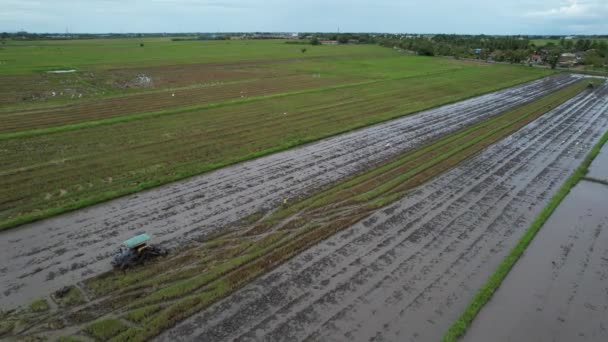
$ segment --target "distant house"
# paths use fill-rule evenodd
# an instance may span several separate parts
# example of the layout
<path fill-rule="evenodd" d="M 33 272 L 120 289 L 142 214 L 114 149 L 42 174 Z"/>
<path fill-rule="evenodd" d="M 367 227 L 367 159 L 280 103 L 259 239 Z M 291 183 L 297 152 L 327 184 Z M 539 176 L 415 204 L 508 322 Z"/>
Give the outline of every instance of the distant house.
<path fill-rule="evenodd" d="M 338 41 L 336 40 L 322 40 L 319 42 L 323 45 L 338 45 Z"/>
<path fill-rule="evenodd" d="M 577 61 L 576 56 L 576 54 L 572 53 L 562 53 L 559 58 L 558 63 L 559 67 L 570 67 L 575 65 Z"/>
<path fill-rule="evenodd" d="M 474 53 L 477 55 L 481 54 L 483 50 L 484 49 L 479 48 L 475 48 L 477 49 L 474 49 Z"/>
<path fill-rule="evenodd" d="M 542 56 L 539 54 L 532 54 L 529 59 L 529 63 L 536 64 L 541 64 L 543 63 Z"/>

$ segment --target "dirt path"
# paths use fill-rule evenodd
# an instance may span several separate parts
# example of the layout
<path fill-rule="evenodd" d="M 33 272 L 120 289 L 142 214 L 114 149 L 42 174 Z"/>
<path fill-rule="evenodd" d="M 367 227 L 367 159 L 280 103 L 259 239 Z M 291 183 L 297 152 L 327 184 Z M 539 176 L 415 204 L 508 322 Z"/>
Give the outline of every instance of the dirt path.
<path fill-rule="evenodd" d="M 378 211 L 367 219 L 319 244 L 204 311 L 192 317 L 158 338 L 164 341 L 187 340 L 220 341 L 234 340 L 311 341 L 437 341 L 462 311 L 476 291 L 563 182 L 580 163 L 590 148 L 608 128 L 608 84 L 593 93 L 583 93 L 548 113 L 511 136 L 447 173 L 418 188 L 397 203 Z"/>
<path fill-rule="evenodd" d="M 605 208 L 608 195 L 608 186 L 583 180 L 574 188 L 539 232 L 523 256 L 516 264 L 492 299 L 482 310 L 463 339 L 466 341 L 608 341 L 608 213 Z"/>
<path fill-rule="evenodd" d="M 566 74 L 559 74 L 538 81 L 434 109 L 283 152 L 133 195 L 81 210 L 0 233 L 0 306 L 6 308 L 25 303 L 61 287 L 108 270 L 110 256 L 120 242 L 138 232 L 149 232 L 158 241 L 174 247 L 188 240 L 224 229 L 232 223 L 260 210 L 268 210 L 277 206 L 286 198 L 293 199 L 316 191 L 330 184 L 424 143 L 501 112 L 516 105 L 532 100 L 576 81 L 580 77 Z"/>

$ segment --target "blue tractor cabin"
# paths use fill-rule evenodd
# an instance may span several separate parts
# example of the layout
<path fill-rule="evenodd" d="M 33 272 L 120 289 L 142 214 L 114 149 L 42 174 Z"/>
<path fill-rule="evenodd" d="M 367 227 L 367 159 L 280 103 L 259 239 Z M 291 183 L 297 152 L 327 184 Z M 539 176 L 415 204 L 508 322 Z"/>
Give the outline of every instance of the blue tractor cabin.
<path fill-rule="evenodd" d="M 124 269 L 135 266 L 155 257 L 168 254 L 166 250 L 158 246 L 150 245 L 148 242 L 152 239 L 147 233 L 143 233 L 123 241 L 118 252 L 114 256 L 112 263 L 112 265 L 116 268 Z"/>
<path fill-rule="evenodd" d="M 136 248 L 141 246 L 145 246 L 147 241 L 148 241 L 152 238 L 147 234 L 145 233 L 133 237 L 129 239 L 124 241 L 121 246 L 122 247 L 131 249 L 132 248 Z"/>

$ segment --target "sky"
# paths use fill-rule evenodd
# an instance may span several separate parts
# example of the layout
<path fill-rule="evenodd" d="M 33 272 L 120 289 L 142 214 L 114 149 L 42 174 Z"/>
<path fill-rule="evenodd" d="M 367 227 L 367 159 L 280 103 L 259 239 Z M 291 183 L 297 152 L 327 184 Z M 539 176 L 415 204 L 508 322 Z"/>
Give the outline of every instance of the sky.
<path fill-rule="evenodd" d="M 188 32 L 337 32 L 446 33 L 473 34 L 527 34 L 550 35 L 587 34 L 608 34 L 608 0 L 377 0 L 79 0 L 0 0 L 0 31 L 14 32 L 22 29 L 31 32 L 75 33 Z"/>

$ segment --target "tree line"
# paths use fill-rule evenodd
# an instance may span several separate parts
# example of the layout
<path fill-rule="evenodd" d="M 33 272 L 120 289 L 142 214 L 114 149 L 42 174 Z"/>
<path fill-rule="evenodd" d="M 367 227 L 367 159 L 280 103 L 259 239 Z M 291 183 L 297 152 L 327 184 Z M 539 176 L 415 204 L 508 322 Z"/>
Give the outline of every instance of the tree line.
<path fill-rule="evenodd" d="M 458 58 L 472 58 L 500 62 L 521 63 L 530 62 L 532 54 L 540 56 L 542 62 L 555 67 L 564 52 L 577 53 L 581 60 L 577 59 L 578 63 L 599 67 L 605 66 L 608 62 L 608 39 L 556 39 L 537 45 L 527 37 L 519 36 L 455 35 L 439 34 L 430 36 L 419 35 L 409 36 L 390 36 L 379 39 L 379 44 L 386 47 L 399 49 L 419 55 L 428 56 L 452 56 Z"/>

